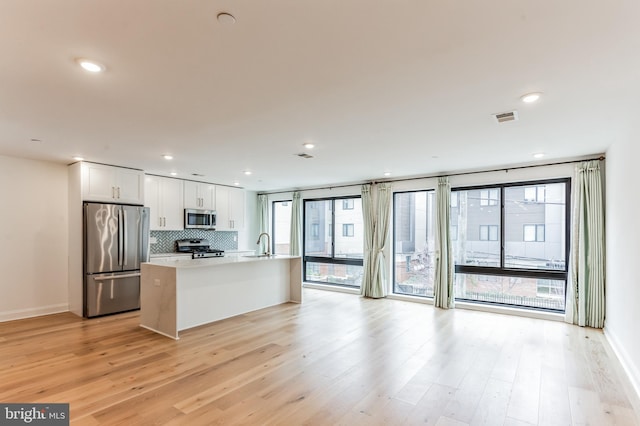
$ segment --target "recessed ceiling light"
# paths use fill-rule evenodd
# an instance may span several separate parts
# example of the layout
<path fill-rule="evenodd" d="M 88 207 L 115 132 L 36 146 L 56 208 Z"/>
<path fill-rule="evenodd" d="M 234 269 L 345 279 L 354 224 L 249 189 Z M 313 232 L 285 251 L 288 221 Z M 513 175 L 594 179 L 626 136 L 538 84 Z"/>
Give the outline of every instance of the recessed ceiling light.
<path fill-rule="evenodd" d="M 384 172 L 384 176 L 390 176 L 391 174 L 391 172 Z"/>
<path fill-rule="evenodd" d="M 170 175 L 173 176 L 177 176 L 177 172 L 170 172 Z"/>
<path fill-rule="evenodd" d="M 236 181 L 237 182 L 232 183 L 236 186 L 239 186 L 240 184 L 240 183 Z"/>
<path fill-rule="evenodd" d="M 248 170 L 247 170 L 243 172 L 245 173 L 244 174 L 248 176 L 252 174 L 252 172 Z"/>
<path fill-rule="evenodd" d="M 312 149 L 316 146 L 312 143 L 308 142 L 303 144 L 303 147 L 307 149 Z"/>
<path fill-rule="evenodd" d="M 218 22 L 224 25 L 231 25 L 235 23 L 236 22 L 236 18 L 234 16 L 227 12 L 222 12 L 217 15 L 217 18 Z"/>
<path fill-rule="evenodd" d="M 546 155 L 543 153 L 535 153 L 533 156 L 534 158 L 539 159 L 544 157 Z"/>
<path fill-rule="evenodd" d="M 163 154 L 163 158 L 166 160 L 172 160 L 173 158 L 173 156 L 169 154 L 165 154 L 164 156 Z"/>
<path fill-rule="evenodd" d="M 99 73 L 104 71 L 106 67 L 102 64 L 95 61 L 90 60 L 82 58 L 77 58 L 76 61 L 83 69 L 89 72 L 95 73 Z"/>
<path fill-rule="evenodd" d="M 78 161 L 83 161 L 84 159 L 83 157 L 79 156 L 75 156 L 71 158 L 73 158 L 73 160 Z"/>
<path fill-rule="evenodd" d="M 527 103 L 531 103 L 535 102 L 539 100 L 542 94 L 543 93 L 537 92 L 532 92 L 534 93 L 529 93 L 524 95 L 520 98 L 523 102 Z"/>

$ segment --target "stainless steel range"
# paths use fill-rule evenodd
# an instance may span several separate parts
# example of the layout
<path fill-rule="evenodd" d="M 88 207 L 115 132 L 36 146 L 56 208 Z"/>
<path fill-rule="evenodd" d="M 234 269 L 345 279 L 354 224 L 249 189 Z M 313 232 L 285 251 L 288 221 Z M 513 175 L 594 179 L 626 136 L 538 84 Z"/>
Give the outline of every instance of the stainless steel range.
<path fill-rule="evenodd" d="M 192 258 L 195 259 L 201 258 L 220 257 L 224 256 L 224 250 L 216 249 L 211 248 L 208 240 L 204 239 L 182 239 L 176 241 L 176 251 L 180 253 L 192 253 Z"/>

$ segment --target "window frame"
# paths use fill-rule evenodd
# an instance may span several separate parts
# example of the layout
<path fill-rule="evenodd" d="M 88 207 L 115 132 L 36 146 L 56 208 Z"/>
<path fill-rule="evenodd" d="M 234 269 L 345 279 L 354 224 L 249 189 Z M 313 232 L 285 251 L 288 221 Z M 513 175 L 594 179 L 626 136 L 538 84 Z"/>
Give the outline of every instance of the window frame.
<path fill-rule="evenodd" d="M 429 194 L 432 194 L 435 200 L 436 189 L 418 189 L 398 191 L 394 191 L 392 195 L 392 207 L 391 226 L 392 230 L 391 241 L 392 244 L 391 251 L 392 262 L 391 267 L 391 284 L 390 292 L 395 295 L 411 297 L 415 297 L 423 299 L 433 299 L 433 295 L 412 294 L 396 291 L 397 281 L 396 257 L 397 243 L 397 236 L 398 232 L 396 219 L 397 211 L 396 196 L 403 194 L 425 192 L 428 200 Z M 430 285 L 435 286 L 434 281 Z M 451 208 L 451 197 L 450 200 L 450 204 L 449 208 Z M 434 202 L 433 208 L 435 209 L 436 207 Z M 431 213 L 435 214 L 435 211 Z"/>
<path fill-rule="evenodd" d="M 303 262 L 302 269 L 304 282 L 315 283 L 325 285 L 338 286 L 355 289 L 360 288 L 355 286 L 336 283 L 330 283 L 319 281 L 309 280 L 307 277 L 307 263 L 319 263 L 341 265 L 364 266 L 364 259 L 339 257 L 335 257 L 335 252 L 336 234 L 335 230 L 336 224 L 335 216 L 336 208 L 336 203 L 346 199 L 361 199 L 361 195 L 348 195 L 337 197 L 325 197 L 303 200 L 303 209 L 302 216 L 303 220 L 302 227 L 302 258 Z M 331 237 L 331 251 L 330 256 L 310 256 L 306 254 L 306 243 L 307 239 L 306 224 L 306 214 L 309 203 L 320 202 L 332 201 L 331 212 L 331 225 L 328 237 Z M 363 241 L 363 254 L 364 252 L 364 239 Z M 317 208 L 311 204 L 312 208 Z"/>
<path fill-rule="evenodd" d="M 500 227 L 499 231 L 500 253 L 500 266 L 454 265 L 455 273 L 475 275 L 488 275 L 559 280 L 565 282 L 565 300 L 566 298 L 566 287 L 568 283 L 568 273 L 570 249 L 571 191 L 571 178 L 560 178 L 556 179 L 511 182 L 496 184 L 459 187 L 452 188 L 451 191 L 462 191 L 498 189 L 500 197 Z M 510 187 L 533 186 L 538 186 L 558 183 L 565 184 L 565 255 L 564 270 L 516 268 L 505 267 L 505 189 Z M 525 309 L 544 310 L 548 309 L 526 307 Z M 477 303 L 471 299 L 460 299 L 456 299 Z M 557 313 L 558 310 L 551 310 Z"/>
<path fill-rule="evenodd" d="M 284 203 L 292 203 L 292 200 L 276 200 L 271 202 L 271 216 L 271 253 L 276 253 L 276 228 L 277 230 L 276 223 L 276 205 Z"/>

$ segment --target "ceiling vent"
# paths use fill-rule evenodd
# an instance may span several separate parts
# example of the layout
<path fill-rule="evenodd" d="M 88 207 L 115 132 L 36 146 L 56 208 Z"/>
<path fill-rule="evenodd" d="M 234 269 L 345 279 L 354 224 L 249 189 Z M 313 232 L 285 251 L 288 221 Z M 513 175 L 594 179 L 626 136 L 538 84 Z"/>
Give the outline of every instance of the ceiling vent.
<path fill-rule="evenodd" d="M 312 158 L 313 158 L 313 156 L 306 153 L 300 153 L 295 155 L 299 156 L 298 157 L 307 159 Z"/>
<path fill-rule="evenodd" d="M 493 114 L 498 123 L 503 123 L 513 121 L 517 121 L 518 119 L 518 115 L 517 111 L 513 111 L 495 114 Z"/>

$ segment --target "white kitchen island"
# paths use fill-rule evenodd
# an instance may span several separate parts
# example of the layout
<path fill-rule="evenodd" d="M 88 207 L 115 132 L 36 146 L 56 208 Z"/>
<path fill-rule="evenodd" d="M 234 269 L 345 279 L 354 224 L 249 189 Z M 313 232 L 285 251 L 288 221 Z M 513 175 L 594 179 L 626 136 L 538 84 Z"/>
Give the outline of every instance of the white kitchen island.
<path fill-rule="evenodd" d="M 269 257 L 226 257 L 199 259 L 168 260 L 156 259 L 141 265 L 141 295 L 140 326 L 175 339 L 179 338 L 180 331 L 226 318 L 267 307 L 289 302 L 302 303 L 302 266 L 300 257 L 281 255 Z"/>

